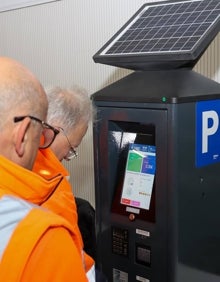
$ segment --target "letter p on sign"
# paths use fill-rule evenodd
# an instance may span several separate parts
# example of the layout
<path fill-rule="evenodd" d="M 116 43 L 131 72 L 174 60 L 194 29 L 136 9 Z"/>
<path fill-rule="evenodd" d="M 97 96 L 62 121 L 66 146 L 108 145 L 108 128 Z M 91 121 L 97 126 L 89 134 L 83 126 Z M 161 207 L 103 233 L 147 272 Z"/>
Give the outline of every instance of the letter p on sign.
<path fill-rule="evenodd" d="M 212 110 L 210 111 L 208 111 L 202 112 L 202 153 L 207 153 L 208 151 L 208 142 L 209 136 L 213 135 L 217 132 L 219 124 L 219 118 L 217 112 L 216 112 Z M 211 126 L 210 124 L 211 122 Z"/>

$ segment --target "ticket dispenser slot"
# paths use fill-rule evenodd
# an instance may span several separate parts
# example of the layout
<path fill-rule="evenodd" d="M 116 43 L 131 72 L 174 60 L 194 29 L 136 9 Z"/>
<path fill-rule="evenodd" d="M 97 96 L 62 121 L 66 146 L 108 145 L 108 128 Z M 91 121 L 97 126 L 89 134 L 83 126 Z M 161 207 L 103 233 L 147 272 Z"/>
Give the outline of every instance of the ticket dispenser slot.
<path fill-rule="evenodd" d="M 151 248 L 144 245 L 142 245 L 136 244 L 136 262 L 147 266 L 150 266 L 151 262 Z"/>

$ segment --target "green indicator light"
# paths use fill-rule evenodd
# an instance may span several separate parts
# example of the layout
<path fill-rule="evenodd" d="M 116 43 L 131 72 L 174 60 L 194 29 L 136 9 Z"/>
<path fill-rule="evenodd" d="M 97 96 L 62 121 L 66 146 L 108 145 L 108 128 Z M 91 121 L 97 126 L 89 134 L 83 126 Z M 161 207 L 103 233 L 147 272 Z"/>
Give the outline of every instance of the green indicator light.
<path fill-rule="evenodd" d="M 166 102 L 166 97 L 162 97 L 162 102 Z"/>

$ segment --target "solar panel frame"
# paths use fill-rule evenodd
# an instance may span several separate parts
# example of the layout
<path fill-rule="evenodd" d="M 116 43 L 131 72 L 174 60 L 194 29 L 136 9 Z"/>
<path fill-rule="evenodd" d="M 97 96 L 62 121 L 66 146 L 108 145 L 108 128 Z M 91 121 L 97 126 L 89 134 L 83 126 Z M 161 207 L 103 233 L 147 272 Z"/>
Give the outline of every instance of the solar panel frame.
<path fill-rule="evenodd" d="M 137 70 L 162 69 L 169 69 L 185 67 L 192 68 L 200 58 L 211 42 L 218 33 L 220 29 L 220 15 L 219 10 L 215 11 L 211 5 L 215 4 L 220 6 L 220 1 L 216 0 L 184 0 L 174 1 L 167 1 L 144 4 L 100 50 L 93 56 L 94 61 L 100 63 Z M 198 4 L 208 4 L 213 10 L 211 11 L 216 19 L 210 23 L 205 23 L 206 17 L 208 20 L 209 14 L 205 9 L 199 15 Z M 179 11 L 180 18 L 176 17 L 177 12 L 177 4 L 180 10 L 181 6 L 190 10 L 187 18 Z M 149 42 L 147 46 L 149 51 L 150 44 L 155 48 L 154 51 L 135 52 L 129 52 L 131 48 L 139 50 L 146 47 L 146 42 Z M 149 35 L 144 28 L 135 35 L 135 28 L 139 25 L 151 24 L 151 28 L 148 29 Z M 152 7 L 151 13 L 155 12 L 155 16 L 151 18 L 151 22 L 149 22 L 149 18 L 145 19 L 143 14 L 150 11 Z M 198 22 L 194 22 L 195 15 L 205 17 L 199 27 Z M 170 27 L 171 21 L 180 21 L 179 29 Z M 110 50 L 114 50 L 112 46 L 122 49 L 121 53 L 106 53 Z M 159 26 L 159 24 L 164 23 L 165 19 L 169 24 L 165 25 L 160 30 L 155 28 L 155 24 Z M 176 32 L 176 38 L 171 36 L 166 38 L 164 35 L 168 28 L 171 35 Z M 170 9 L 170 14 L 163 14 L 163 7 Z M 143 35 L 150 40 L 137 42 Z M 163 37 L 155 37 L 155 32 L 160 32 Z M 193 30 L 195 33 L 195 37 L 190 36 Z M 189 38 L 187 44 L 185 44 L 185 38 Z M 175 11 L 174 17 L 169 17 Z M 185 37 L 180 35 L 185 31 Z M 185 26 L 183 26 L 183 19 L 185 19 Z M 134 39 L 136 39 L 134 46 L 132 46 Z M 174 43 L 177 45 L 171 49 Z M 127 31 L 132 32 L 129 36 Z M 125 36 L 127 41 L 123 42 Z M 190 45 L 194 48 L 189 49 Z M 165 50 L 161 51 L 162 46 Z M 192 15 L 192 7 L 194 9 Z M 184 28 L 188 25 L 188 29 Z M 131 31 L 130 27 L 134 28 Z"/>

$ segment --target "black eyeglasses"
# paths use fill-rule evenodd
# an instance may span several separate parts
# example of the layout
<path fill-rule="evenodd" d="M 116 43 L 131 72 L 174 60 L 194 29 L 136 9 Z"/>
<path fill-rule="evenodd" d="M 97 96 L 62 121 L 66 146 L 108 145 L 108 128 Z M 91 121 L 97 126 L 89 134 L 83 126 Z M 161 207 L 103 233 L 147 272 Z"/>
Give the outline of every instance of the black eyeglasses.
<path fill-rule="evenodd" d="M 70 144 L 69 138 L 68 138 L 66 133 L 65 132 L 63 128 L 59 127 L 58 127 L 62 132 L 66 138 L 68 143 L 70 147 L 69 151 L 65 157 L 63 158 L 67 161 L 69 161 L 73 158 L 75 158 L 79 155 L 78 154 L 74 147 L 72 147 L 71 142 Z"/>
<path fill-rule="evenodd" d="M 41 124 L 43 129 L 42 134 L 43 135 L 41 139 L 40 137 L 40 143 L 39 148 L 43 149 L 47 148 L 52 144 L 55 139 L 56 136 L 60 131 L 52 126 L 41 120 L 33 116 L 28 115 L 24 116 L 14 117 L 14 121 L 15 123 L 19 122 L 23 120 L 27 117 Z"/>

